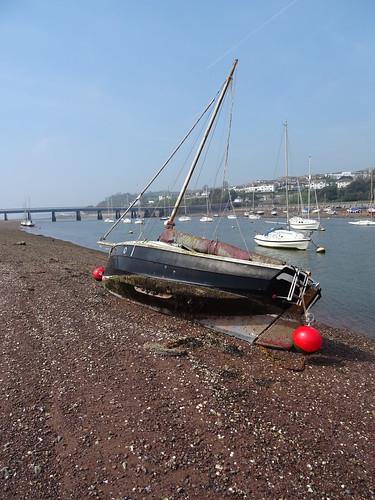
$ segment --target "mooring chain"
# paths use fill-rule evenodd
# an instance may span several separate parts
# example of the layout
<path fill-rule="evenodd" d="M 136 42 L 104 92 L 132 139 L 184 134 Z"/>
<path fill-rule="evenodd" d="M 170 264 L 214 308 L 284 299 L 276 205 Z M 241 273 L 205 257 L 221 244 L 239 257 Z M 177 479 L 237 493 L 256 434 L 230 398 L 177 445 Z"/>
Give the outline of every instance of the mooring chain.
<path fill-rule="evenodd" d="M 305 369 L 306 361 L 306 355 L 303 354 L 302 360 L 300 366 L 296 368 L 288 365 L 275 358 L 268 350 L 268 349 L 261 345 L 257 344 L 276 366 L 279 366 L 290 371 L 299 372 L 303 371 Z"/>

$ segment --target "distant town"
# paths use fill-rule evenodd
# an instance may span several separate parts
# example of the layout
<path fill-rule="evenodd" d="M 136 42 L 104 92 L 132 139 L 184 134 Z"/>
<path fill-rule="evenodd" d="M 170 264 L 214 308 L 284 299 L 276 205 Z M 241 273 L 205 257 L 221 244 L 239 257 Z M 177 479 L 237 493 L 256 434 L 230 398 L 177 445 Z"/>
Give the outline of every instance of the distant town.
<path fill-rule="evenodd" d="M 346 171 L 312 175 L 309 181 L 308 176 L 288 177 L 288 196 L 291 204 L 306 203 L 309 195 L 312 203 L 326 204 L 339 203 L 349 207 L 359 203 L 369 203 L 370 198 L 371 170 L 360 170 L 354 172 Z M 238 207 L 247 207 L 263 205 L 280 205 L 285 204 L 286 183 L 285 177 L 281 177 L 274 180 L 256 180 L 250 183 L 228 187 L 224 190 L 220 188 L 213 188 L 206 185 L 201 190 L 187 191 L 185 198 L 186 206 L 192 208 L 206 204 L 205 200 L 209 200 L 210 205 L 227 203 L 229 199 Z M 142 197 L 141 203 L 143 207 L 147 206 L 151 208 L 163 204 L 172 206 L 178 193 L 166 192 L 150 192 Z M 136 195 L 128 193 L 117 193 L 99 203 L 97 207 L 128 206 L 130 201 L 134 199 Z"/>
<path fill-rule="evenodd" d="M 364 180 L 364 181 L 370 179 L 370 170 L 362 170 L 353 173 L 348 171 L 346 172 L 341 172 L 322 174 L 311 176 L 310 188 L 317 191 L 333 185 L 340 189 L 346 188 L 348 186 L 357 179 Z M 232 188 L 235 190 L 250 193 L 254 192 L 259 193 L 270 193 L 285 188 L 285 176 L 272 181 L 258 180 L 250 184 L 242 185 Z M 302 176 L 298 177 L 288 177 L 288 189 L 292 190 L 305 189 L 309 188 L 309 180 L 307 176 Z"/>

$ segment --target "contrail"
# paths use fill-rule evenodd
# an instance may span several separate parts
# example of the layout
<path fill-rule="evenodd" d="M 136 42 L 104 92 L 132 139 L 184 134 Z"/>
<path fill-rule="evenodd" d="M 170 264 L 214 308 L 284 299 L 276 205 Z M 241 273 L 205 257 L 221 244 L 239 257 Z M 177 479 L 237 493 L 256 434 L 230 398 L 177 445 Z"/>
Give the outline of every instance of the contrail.
<path fill-rule="evenodd" d="M 262 29 L 278 17 L 284 12 L 288 9 L 294 4 L 298 2 L 300 0 L 293 0 L 293 1 L 279 11 L 249 34 L 239 42 L 230 49 L 223 54 L 207 67 L 207 69 L 209 69 L 222 59 L 231 52 L 241 45 L 252 36 L 259 32 Z"/>

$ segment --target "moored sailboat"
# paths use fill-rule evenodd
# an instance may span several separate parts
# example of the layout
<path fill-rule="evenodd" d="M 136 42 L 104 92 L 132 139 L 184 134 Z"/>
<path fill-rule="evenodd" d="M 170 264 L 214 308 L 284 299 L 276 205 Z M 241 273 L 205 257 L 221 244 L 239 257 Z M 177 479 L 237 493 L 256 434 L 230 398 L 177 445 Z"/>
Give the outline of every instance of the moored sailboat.
<path fill-rule="evenodd" d="M 311 239 L 307 234 L 295 231 L 290 229 L 289 218 L 288 184 L 288 160 L 287 137 L 287 121 L 284 122 L 285 138 L 285 169 L 286 173 L 285 180 L 286 208 L 287 228 L 273 228 L 262 234 L 256 234 L 254 238 L 255 242 L 260 246 L 274 248 L 289 249 L 306 250 Z"/>
<path fill-rule="evenodd" d="M 369 216 L 370 214 L 370 219 L 360 219 L 353 221 L 349 221 L 349 224 L 361 226 L 364 226 L 375 227 L 375 221 L 373 221 L 373 212 L 374 214 L 373 205 L 373 165 L 371 168 L 370 195 L 370 205 L 368 210 Z"/>
<path fill-rule="evenodd" d="M 240 316 L 246 317 L 251 314 L 274 313 L 274 319 L 287 310 L 296 314 L 304 314 L 319 298 L 321 293 L 319 284 L 312 280 L 309 272 L 280 260 L 247 251 L 222 242 L 180 232 L 175 229 L 174 221 L 193 173 L 228 89 L 231 85 L 237 62 L 236 60 L 223 86 L 202 139 L 168 221 L 158 241 L 129 241 L 114 243 L 106 243 L 106 234 L 99 243 L 110 247 L 110 252 L 103 276 L 103 284 L 113 294 L 124 297 L 169 314 L 177 314 L 192 320 L 197 320 L 209 317 Z"/>
<path fill-rule="evenodd" d="M 207 191 L 205 195 L 206 197 L 206 215 L 204 215 L 200 218 L 200 222 L 204 222 L 205 223 L 214 221 L 212 220 L 214 219 L 210 216 L 209 209 L 209 197 L 210 193 L 208 192 Z"/>
<path fill-rule="evenodd" d="M 320 225 L 320 220 L 310 218 L 310 214 L 311 208 L 310 210 L 311 192 L 311 155 L 309 156 L 308 185 L 308 206 L 307 208 L 306 217 L 297 216 L 290 218 L 289 224 L 292 229 L 299 230 L 318 230 Z"/>
<path fill-rule="evenodd" d="M 183 215 L 178 218 L 179 222 L 186 222 L 191 221 L 191 217 L 187 215 L 186 201 L 184 198 L 184 215 Z"/>
<path fill-rule="evenodd" d="M 272 228 L 263 234 L 257 234 L 254 239 L 258 245 L 266 247 L 275 248 L 293 249 L 302 250 L 306 250 L 309 242 L 309 238 L 302 233 L 282 228 Z"/>

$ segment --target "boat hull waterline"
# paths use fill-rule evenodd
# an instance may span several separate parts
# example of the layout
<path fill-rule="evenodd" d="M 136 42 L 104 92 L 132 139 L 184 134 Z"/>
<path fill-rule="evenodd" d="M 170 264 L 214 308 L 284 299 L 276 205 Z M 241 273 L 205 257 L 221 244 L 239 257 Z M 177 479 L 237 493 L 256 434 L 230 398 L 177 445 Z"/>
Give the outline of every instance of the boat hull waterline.
<path fill-rule="evenodd" d="M 35 225 L 34 221 L 27 219 L 20 222 L 21 226 L 28 227 L 34 227 Z"/>
<path fill-rule="evenodd" d="M 255 242 L 260 246 L 272 248 L 280 248 L 289 249 L 306 250 L 311 239 L 300 233 L 293 231 L 286 230 L 282 229 L 273 229 L 268 231 L 264 234 L 257 234 L 254 238 Z"/>
<path fill-rule="evenodd" d="M 375 227 L 375 221 L 367 220 L 360 220 L 356 221 L 349 221 L 349 224 L 361 226 L 371 226 Z"/>
<path fill-rule="evenodd" d="M 290 227 L 295 230 L 315 230 L 319 229 L 320 224 L 319 220 L 310 219 L 299 217 L 292 217 L 289 222 L 290 222 Z"/>

